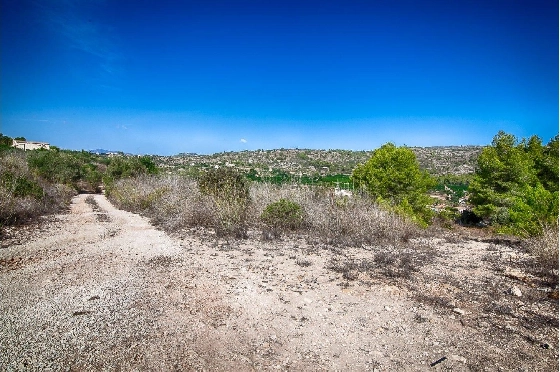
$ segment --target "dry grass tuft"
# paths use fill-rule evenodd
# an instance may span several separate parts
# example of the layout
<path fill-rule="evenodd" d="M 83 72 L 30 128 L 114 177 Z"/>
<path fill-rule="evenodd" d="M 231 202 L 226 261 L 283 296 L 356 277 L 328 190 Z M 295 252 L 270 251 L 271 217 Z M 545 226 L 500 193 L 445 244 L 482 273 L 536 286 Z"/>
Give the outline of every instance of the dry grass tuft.
<path fill-rule="evenodd" d="M 542 235 L 527 239 L 526 244 L 529 250 L 537 259 L 542 269 L 548 274 L 552 274 L 558 277 L 559 259 L 559 234 L 558 225 L 545 225 L 542 230 L 543 231 Z"/>

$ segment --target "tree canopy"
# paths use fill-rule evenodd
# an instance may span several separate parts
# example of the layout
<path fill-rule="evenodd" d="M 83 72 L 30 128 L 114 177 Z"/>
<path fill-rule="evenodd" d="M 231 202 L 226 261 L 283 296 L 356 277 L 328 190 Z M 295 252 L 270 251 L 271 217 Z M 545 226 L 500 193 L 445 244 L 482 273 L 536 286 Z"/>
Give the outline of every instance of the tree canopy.
<path fill-rule="evenodd" d="M 558 222 L 558 135 L 544 147 L 542 141 L 537 135 L 520 141 L 513 135 L 500 131 L 494 138 L 491 146 L 485 147 L 479 156 L 475 175 L 469 187 L 470 201 L 474 206 L 474 212 L 489 222 L 498 226 L 499 231 L 525 236 L 537 235 L 541 232 L 543 224 Z"/>
<path fill-rule="evenodd" d="M 419 164 L 413 151 L 406 147 L 398 147 L 391 143 L 387 143 L 380 148 L 374 151 L 370 159 L 364 164 L 359 165 L 353 170 L 352 180 L 368 192 L 371 197 L 382 204 L 388 205 L 395 210 L 408 216 L 420 224 L 425 225 L 429 223 L 432 216 L 429 206 L 432 202 L 426 192 L 435 185 L 435 181 L 427 172 L 420 169 Z"/>

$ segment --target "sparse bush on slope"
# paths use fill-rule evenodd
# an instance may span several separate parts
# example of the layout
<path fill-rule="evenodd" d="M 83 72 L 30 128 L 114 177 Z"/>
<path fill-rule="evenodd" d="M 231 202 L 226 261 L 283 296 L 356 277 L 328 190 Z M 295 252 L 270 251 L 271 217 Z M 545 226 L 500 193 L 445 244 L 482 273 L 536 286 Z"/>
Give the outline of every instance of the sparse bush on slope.
<path fill-rule="evenodd" d="M 260 183 L 252 185 L 251 194 L 253 202 L 252 209 L 252 215 L 257 216 L 271 203 L 283 198 L 290 200 L 300 205 L 305 212 L 304 222 L 305 230 L 308 235 L 333 244 L 355 246 L 384 243 L 397 245 L 418 233 L 418 229 L 400 216 L 382 209 L 369 198 L 356 195 L 350 198 L 334 196 L 332 189 L 297 185 L 275 185 Z"/>
<path fill-rule="evenodd" d="M 7 225 L 21 223 L 31 218 L 50 213 L 54 213 L 67 206 L 74 192 L 70 187 L 64 185 L 51 183 L 37 175 L 28 165 L 27 156 L 25 152 L 17 150 L 0 151 L 0 227 Z"/>
<path fill-rule="evenodd" d="M 196 182 L 191 179 L 179 176 L 162 176 L 142 175 L 137 177 L 118 180 L 114 183 L 112 192 L 107 196 L 115 206 L 119 208 L 148 216 L 155 223 L 168 231 L 175 231 L 180 228 L 197 226 L 208 227 L 214 227 L 217 222 L 217 213 L 216 208 L 211 197 L 201 193 Z"/>

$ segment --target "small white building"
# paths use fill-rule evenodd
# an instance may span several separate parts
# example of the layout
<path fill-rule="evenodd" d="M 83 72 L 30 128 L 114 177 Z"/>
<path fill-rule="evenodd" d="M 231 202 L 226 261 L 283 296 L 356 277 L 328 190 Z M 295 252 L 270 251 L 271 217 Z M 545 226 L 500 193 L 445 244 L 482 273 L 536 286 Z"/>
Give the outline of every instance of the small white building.
<path fill-rule="evenodd" d="M 47 149 L 50 149 L 50 145 L 49 143 L 32 141 L 15 140 L 14 138 L 12 146 L 13 147 L 25 150 Z"/>

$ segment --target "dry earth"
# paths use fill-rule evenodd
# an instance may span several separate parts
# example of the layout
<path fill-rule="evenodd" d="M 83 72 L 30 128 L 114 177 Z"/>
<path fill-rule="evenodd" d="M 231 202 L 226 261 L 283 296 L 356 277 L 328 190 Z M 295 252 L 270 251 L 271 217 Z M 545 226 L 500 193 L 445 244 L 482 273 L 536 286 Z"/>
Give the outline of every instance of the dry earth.
<path fill-rule="evenodd" d="M 56 216 L 39 227 L 5 239 L 0 250 L 0 370 L 240 370 L 460 371 L 473 370 L 549 371 L 558 369 L 558 303 L 550 284 L 532 275 L 531 259 L 521 248 L 495 241 L 462 237 L 418 240 L 403 248 L 372 247 L 356 248 L 332 247 L 297 238 L 269 241 L 256 236 L 244 241 L 223 241 L 204 231 L 180 231 L 170 236 L 154 228 L 145 217 L 115 209 L 103 195 L 94 195 L 94 201 L 83 194 L 74 198 L 69 214 Z"/>

